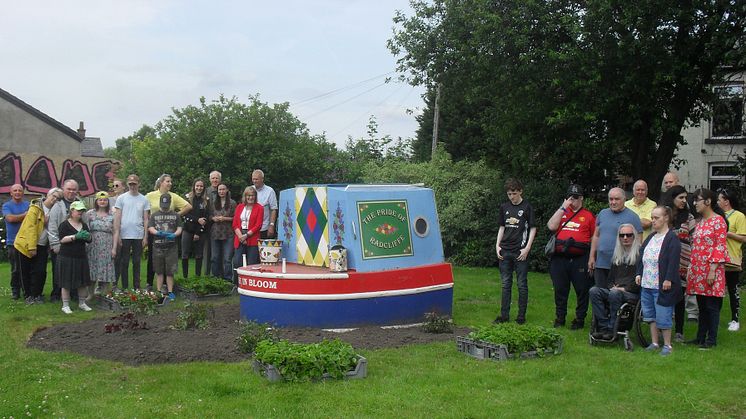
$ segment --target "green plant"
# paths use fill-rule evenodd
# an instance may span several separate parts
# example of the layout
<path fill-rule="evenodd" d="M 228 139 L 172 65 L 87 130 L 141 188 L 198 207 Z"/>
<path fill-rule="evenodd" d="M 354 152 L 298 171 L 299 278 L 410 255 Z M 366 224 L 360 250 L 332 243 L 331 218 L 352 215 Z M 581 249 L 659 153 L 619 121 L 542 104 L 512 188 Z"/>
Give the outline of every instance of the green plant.
<path fill-rule="evenodd" d="M 422 327 L 423 330 L 428 333 L 451 333 L 453 330 L 453 326 L 448 316 L 442 316 L 435 312 L 429 312 L 425 314 L 425 321 Z"/>
<path fill-rule="evenodd" d="M 249 321 L 242 323 L 241 332 L 237 340 L 238 341 L 237 345 L 239 350 L 244 353 L 253 353 L 258 343 L 263 340 L 274 340 L 275 338 L 273 330 L 269 324 L 259 323 L 252 321 Z"/>
<path fill-rule="evenodd" d="M 194 329 L 206 329 L 209 325 L 209 321 L 208 316 L 214 318 L 214 309 L 209 304 L 193 304 L 187 301 L 184 307 L 184 310 L 178 313 L 175 323 L 172 327 L 179 330 Z"/>
<path fill-rule="evenodd" d="M 143 290 L 127 291 L 129 290 L 121 290 L 116 292 L 111 292 L 105 297 L 119 303 L 123 309 L 139 314 L 153 315 L 158 313 L 157 305 L 163 301 L 163 296 L 159 293 Z"/>
<path fill-rule="evenodd" d="M 542 326 L 524 325 L 519 325 L 512 323 L 503 323 L 501 324 L 479 327 L 468 335 L 469 338 L 478 341 L 482 341 L 497 345 L 501 344 L 507 346 L 508 350 L 511 354 L 519 354 L 524 352 L 535 351 L 541 356 L 547 351 L 553 351 L 559 348 L 562 342 L 563 338 L 557 331 Z"/>
<path fill-rule="evenodd" d="M 176 280 L 177 284 L 183 289 L 194 293 L 200 296 L 216 294 L 225 295 L 230 293 L 233 288 L 232 284 L 222 279 L 208 276 L 194 276 L 189 278 L 177 277 Z"/>
<path fill-rule="evenodd" d="M 284 339 L 277 341 L 267 339 L 259 342 L 255 350 L 255 357 L 257 361 L 275 366 L 286 381 L 305 381 L 322 378 L 326 374 L 333 378 L 341 378 L 357 365 L 357 356 L 352 346 L 338 339 L 330 340 L 324 340 L 320 343 L 308 344 L 302 344 L 292 343 Z"/>

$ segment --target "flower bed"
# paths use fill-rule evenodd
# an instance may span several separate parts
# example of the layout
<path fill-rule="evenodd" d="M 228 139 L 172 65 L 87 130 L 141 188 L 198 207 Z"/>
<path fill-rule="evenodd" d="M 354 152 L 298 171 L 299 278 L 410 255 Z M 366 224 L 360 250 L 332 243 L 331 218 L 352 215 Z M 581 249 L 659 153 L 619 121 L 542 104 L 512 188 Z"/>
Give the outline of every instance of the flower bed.
<path fill-rule="evenodd" d="M 195 277 L 185 278 L 176 277 L 176 285 L 175 289 L 178 295 L 190 300 L 196 300 L 228 296 L 234 291 L 235 287 L 231 283 L 219 278 L 204 276 L 199 276 Z"/>
<path fill-rule="evenodd" d="M 506 323 L 478 328 L 466 337 L 457 337 L 457 350 L 478 359 L 489 359 L 501 361 L 513 358 L 529 358 L 560 354 L 563 349 L 563 336 L 554 330 L 538 326 L 520 325 Z"/>
<path fill-rule="evenodd" d="M 292 343 L 286 340 L 278 340 L 264 339 L 257 344 L 254 354 L 254 370 L 264 376 L 271 381 L 301 381 L 335 379 L 356 379 L 365 378 L 367 374 L 367 360 L 354 352 L 352 346 L 337 339 L 327 340 L 313 344 L 302 344 Z"/>

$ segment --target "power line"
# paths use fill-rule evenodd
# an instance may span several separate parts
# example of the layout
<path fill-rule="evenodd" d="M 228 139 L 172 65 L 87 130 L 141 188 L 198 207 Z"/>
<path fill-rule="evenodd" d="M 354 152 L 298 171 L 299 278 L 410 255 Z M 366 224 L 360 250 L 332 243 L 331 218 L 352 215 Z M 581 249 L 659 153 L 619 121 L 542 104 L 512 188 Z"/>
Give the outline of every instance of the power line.
<path fill-rule="evenodd" d="M 355 118 L 349 123 L 345 126 L 336 132 L 331 135 L 331 137 L 335 137 L 347 129 L 356 122 L 360 120 L 363 116 L 371 114 L 371 113 L 395 94 L 401 91 L 402 85 L 400 84 L 398 88 L 375 105 L 370 108 L 366 111 Z M 406 99 L 413 89 L 415 87 L 411 87 L 413 88 L 403 97 Z M 404 102 L 402 100 L 400 103 Z"/>
<path fill-rule="evenodd" d="M 309 116 L 305 117 L 305 119 L 310 119 L 329 110 L 346 103 L 363 95 L 384 85 L 388 83 L 385 81 L 377 85 L 347 99 L 343 101 L 337 103 L 328 107 Z"/>
<path fill-rule="evenodd" d="M 365 80 L 348 85 L 316 96 L 293 103 L 290 104 L 293 106 L 298 106 L 304 104 L 329 96 L 342 92 L 366 83 L 380 78 L 388 76 L 395 73 L 395 71 L 389 71 L 391 72 L 384 73 Z"/>

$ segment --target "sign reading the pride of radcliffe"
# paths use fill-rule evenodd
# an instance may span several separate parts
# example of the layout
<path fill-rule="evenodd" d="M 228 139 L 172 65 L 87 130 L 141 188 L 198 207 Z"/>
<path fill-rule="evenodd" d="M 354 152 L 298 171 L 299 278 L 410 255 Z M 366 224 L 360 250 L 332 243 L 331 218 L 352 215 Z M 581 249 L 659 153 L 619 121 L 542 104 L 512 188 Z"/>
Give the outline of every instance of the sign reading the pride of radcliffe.
<path fill-rule="evenodd" d="M 393 201 L 369 201 L 357 202 L 359 220 L 361 232 L 362 259 L 368 259 L 407 256 L 413 255 L 408 216 L 407 202 L 403 200 Z"/>

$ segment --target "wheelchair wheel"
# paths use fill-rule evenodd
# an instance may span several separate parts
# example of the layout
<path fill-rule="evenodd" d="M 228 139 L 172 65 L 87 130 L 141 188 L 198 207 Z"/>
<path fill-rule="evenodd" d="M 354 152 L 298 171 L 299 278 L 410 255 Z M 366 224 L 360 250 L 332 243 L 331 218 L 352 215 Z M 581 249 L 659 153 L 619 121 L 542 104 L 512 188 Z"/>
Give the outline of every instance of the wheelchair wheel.
<path fill-rule="evenodd" d="M 641 347 L 646 348 L 652 341 L 650 332 L 650 328 L 649 324 L 643 321 L 642 306 L 640 301 L 638 301 L 635 308 L 635 314 L 634 329 L 638 338 L 638 341 Z"/>

